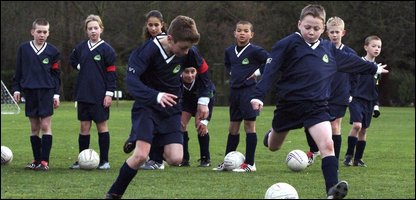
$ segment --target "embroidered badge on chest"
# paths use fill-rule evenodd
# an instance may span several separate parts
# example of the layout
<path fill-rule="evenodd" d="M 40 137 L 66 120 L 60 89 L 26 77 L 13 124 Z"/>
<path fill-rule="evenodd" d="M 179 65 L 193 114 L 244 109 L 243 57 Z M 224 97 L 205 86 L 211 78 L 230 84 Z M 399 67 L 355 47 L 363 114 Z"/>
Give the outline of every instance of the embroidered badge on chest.
<path fill-rule="evenodd" d="M 177 65 L 173 70 L 172 72 L 175 74 L 179 72 L 181 68 L 181 65 Z"/>
<path fill-rule="evenodd" d="M 49 59 L 48 58 L 44 58 L 46 59 L 43 59 L 42 63 L 44 64 L 48 64 L 49 63 Z"/>
<path fill-rule="evenodd" d="M 322 60 L 326 63 L 330 62 L 329 61 L 329 59 L 326 53 L 322 58 Z"/>
<path fill-rule="evenodd" d="M 100 55 L 96 55 L 95 57 L 94 55 L 94 60 L 99 61 L 101 60 L 101 56 Z"/>
<path fill-rule="evenodd" d="M 250 63 L 249 62 L 248 58 L 245 58 L 242 62 L 242 64 L 246 65 Z"/>

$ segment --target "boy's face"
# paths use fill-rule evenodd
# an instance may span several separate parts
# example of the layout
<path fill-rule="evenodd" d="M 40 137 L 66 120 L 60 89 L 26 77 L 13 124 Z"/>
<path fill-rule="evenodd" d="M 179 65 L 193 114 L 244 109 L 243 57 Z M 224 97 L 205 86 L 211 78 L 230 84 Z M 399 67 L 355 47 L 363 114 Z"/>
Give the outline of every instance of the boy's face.
<path fill-rule="evenodd" d="M 176 54 L 174 55 L 180 57 L 187 55 L 189 50 L 193 45 L 194 44 L 188 41 L 180 41 L 174 42 L 173 36 L 172 35 L 168 35 L 168 40 L 170 49 L 169 50 L 172 54 Z"/>
<path fill-rule="evenodd" d="M 100 39 L 100 34 L 101 34 L 103 30 L 102 29 L 97 21 L 89 21 L 86 28 L 87 34 L 89 39 L 94 42 L 98 42 Z"/>
<path fill-rule="evenodd" d="M 337 48 L 342 42 L 342 38 L 345 34 L 345 30 L 340 26 L 330 26 L 328 27 L 327 28 L 327 34 L 332 43 L 336 44 Z"/>
<path fill-rule="evenodd" d="M 152 37 L 156 37 L 158 35 L 162 33 L 162 27 L 163 27 L 162 23 L 159 18 L 155 17 L 151 17 L 147 20 L 146 25 L 147 29 L 150 34 Z"/>
<path fill-rule="evenodd" d="M 248 44 L 251 39 L 253 38 L 254 34 L 251 30 L 251 26 L 248 24 L 237 24 L 236 29 L 234 32 L 234 37 L 236 38 L 237 42 L 238 45 L 241 46 Z"/>
<path fill-rule="evenodd" d="M 368 54 L 373 57 L 377 57 L 379 54 L 380 56 L 382 44 L 381 40 L 371 40 L 368 45 L 365 45 L 364 48 L 366 50 L 367 54 Z"/>
<path fill-rule="evenodd" d="M 188 83 L 192 83 L 195 79 L 197 72 L 195 68 L 193 67 L 189 67 L 184 70 L 182 74 L 182 78 L 183 82 Z"/>
<path fill-rule="evenodd" d="M 308 15 L 298 22 L 298 28 L 304 40 L 309 43 L 313 43 L 317 41 L 325 29 L 323 20 L 317 17 L 315 19 L 312 15 Z"/>
<path fill-rule="evenodd" d="M 36 24 L 35 28 L 31 30 L 31 34 L 34 38 L 36 44 L 41 45 L 46 41 L 49 35 L 49 25 L 38 25 Z"/>

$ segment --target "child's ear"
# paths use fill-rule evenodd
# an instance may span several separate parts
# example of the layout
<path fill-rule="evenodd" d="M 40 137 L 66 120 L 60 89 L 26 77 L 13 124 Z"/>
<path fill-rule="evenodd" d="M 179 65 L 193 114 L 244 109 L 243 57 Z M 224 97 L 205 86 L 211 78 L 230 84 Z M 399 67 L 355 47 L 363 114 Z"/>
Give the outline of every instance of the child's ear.
<path fill-rule="evenodd" d="M 172 41 L 173 43 L 174 39 L 172 35 L 167 35 L 167 37 L 168 41 Z"/>

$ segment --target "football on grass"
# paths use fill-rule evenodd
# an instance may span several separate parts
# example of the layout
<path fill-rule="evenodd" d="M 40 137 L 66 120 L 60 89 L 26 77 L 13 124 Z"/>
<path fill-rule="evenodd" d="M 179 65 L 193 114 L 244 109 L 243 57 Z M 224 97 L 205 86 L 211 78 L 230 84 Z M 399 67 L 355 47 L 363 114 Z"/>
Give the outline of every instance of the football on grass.
<path fill-rule="evenodd" d="M 1 146 L 1 164 L 4 165 L 11 163 L 13 159 L 13 154 L 10 148 L 9 148 L 5 146 Z"/>
<path fill-rule="evenodd" d="M 269 187 L 265 194 L 265 199 L 299 199 L 298 194 L 295 188 L 291 185 L 287 183 L 279 182 L 280 183 L 276 183 Z"/>
<path fill-rule="evenodd" d="M 98 154 L 95 150 L 91 149 L 84 149 L 78 156 L 78 163 L 81 169 L 83 169 L 90 170 L 95 169 L 98 167 L 100 160 L 100 158 Z"/>
<path fill-rule="evenodd" d="M 224 159 L 224 167 L 225 169 L 230 171 L 231 170 L 239 168 L 241 164 L 243 164 L 245 160 L 245 156 L 241 153 L 237 151 L 232 151 L 227 154 Z"/>
<path fill-rule="evenodd" d="M 296 172 L 304 170 L 308 165 L 308 158 L 305 152 L 301 150 L 293 150 L 287 154 L 286 163 L 289 169 Z"/>

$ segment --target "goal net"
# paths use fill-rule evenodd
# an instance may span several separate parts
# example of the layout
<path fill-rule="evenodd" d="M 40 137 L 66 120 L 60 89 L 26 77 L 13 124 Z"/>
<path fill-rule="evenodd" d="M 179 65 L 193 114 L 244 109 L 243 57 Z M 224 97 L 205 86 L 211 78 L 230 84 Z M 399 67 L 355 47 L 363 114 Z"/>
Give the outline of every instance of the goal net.
<path fill-rule="evenodd" d="M 1 83 L 1 114 L 17 114 L 20 112 L 20 108 L 10 93 L 7 88 L 4 84 L 2 80 Z"/>

